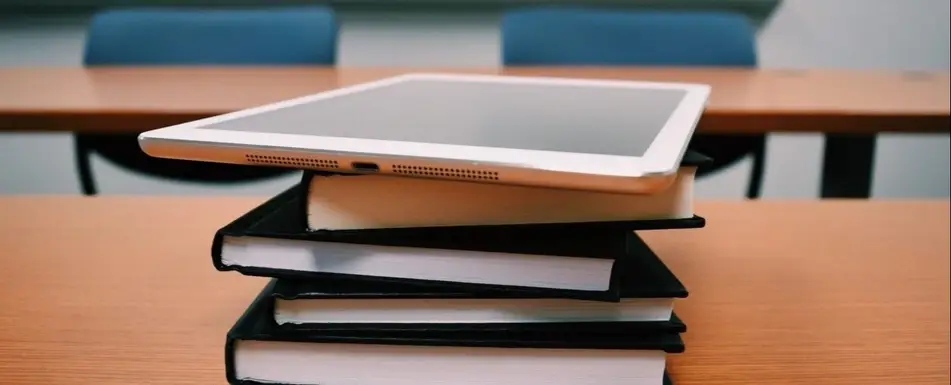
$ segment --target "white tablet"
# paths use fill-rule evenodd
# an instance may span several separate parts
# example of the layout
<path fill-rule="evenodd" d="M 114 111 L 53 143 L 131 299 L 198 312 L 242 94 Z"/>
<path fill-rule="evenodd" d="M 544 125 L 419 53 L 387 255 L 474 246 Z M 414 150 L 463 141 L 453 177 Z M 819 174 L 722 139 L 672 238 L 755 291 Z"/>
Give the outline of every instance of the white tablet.
<path fill-rule="evenodd" d="M 438 74 L 408 74 L 306 96 L 146 132 L 139 136 L 140 146 L 149 156 L 238 164 L 249 164 L 352 173 L 377 173 L 403 176 L 632 193 L 649 193 L 664 188 L 673 179 L 708 98 L 710 86 L 696 84 L 483 75 Z"/>

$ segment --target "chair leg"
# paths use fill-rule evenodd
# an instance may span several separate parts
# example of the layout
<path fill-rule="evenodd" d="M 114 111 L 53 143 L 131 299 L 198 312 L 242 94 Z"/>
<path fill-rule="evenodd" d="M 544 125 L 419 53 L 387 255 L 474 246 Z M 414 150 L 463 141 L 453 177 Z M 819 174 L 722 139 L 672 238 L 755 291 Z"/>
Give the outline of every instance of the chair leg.
<path fill-rule="evenodd" d="M 74 153 L 76 165 L 82 193 L 87 196 L 92 196 L 97 194 L 95 182 L 92 173 L 90 161 L 90 153 L 82 137 L 74 136 Z"/>
<path fill-rule="evenodd" d="M 826 134 L 821 184 L 821 198 L 849 198 L 868 199 L 871 195 L 872 180 L 874 168 L 874 160 L 876 145 L 876 135 Z"/>
<path fill-rule="evenodd" d="M 762 182 L 765 165 L 765 146 L 766 138 L 764 137 L 757 147 L 752 152 L 753 161 L 752 166 L 750 181 L 747 188 L 746 197 L 749 199 L 757 199 L 760 197 L 762 186 Z"/>

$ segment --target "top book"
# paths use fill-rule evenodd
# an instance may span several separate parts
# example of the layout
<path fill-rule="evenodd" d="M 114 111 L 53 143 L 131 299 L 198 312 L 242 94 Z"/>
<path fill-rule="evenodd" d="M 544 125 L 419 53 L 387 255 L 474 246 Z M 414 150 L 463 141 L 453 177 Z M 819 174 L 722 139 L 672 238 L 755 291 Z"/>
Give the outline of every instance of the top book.
<path fill-rule="evenodd" d="M 676 179 L 670 187 L 654 194 L 638 195 L 453 181 L 370 175 L 355 175 L 306 172 L 302 183 L 307 190 L 306 199 L 307 226 L 309 231 L 460 226 L 605 222 L 677 219 L 694 218 L 693 201 L 693 182 L 697 168 L 711 159 L 693 151 L 688 151 L 684 157 Z"/>

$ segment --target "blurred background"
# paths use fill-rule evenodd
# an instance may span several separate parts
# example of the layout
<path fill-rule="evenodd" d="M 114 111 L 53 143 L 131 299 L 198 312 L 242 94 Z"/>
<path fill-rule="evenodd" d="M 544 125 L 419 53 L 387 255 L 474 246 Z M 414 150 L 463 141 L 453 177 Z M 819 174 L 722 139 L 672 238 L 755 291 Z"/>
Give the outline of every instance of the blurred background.
<path fill-rule="evenodd" d="M 736 12 L 746 16 L 754 28 L 757 65 L 762 68 L 805 69 L 821 68 L 874 69 L 905 71 L 948 70 L 951 22 L 949 1 L 937 0 L 620 0 L 602 1 L 590 0 L 582 3 L 625 9 L 701 8 Z M 342 0 L 330 2 L 339 24 L 336 58 L 336 66 L 411 66 L 486 67 L 502 65 L 500 22 L 505 11 L 513 7 L 543 3 L 539 0 L 482 1 L 478 0 Z M 83 51 L 90 19 L 97 10 L 117 6 L 203 5 L 221 7 L 309 4 L 302 1 L 237 1 L 82 0 L 66 1 L 38 0 L 0 0 L 0 66 L 83 66 Z M 949 134 L 902 134 L 880 133 L 874 152 L 871 198 L 917 197 L 948 197 L 951 193 L 949 172 Z M 71 133 L 0 132 L 0 194 L 80 194 Z M 761 198 L 818 198 L 825 137 L 819 133 L 801 134 L 768 134 L 766 141 Z M 273 194 L 298 181 L 296 175 L 228 186 L 152 178 L 118 166 L 93 153 L 89 161 L 101 194 Z M 744 198 L 751 174 L 752 158 L 748 156 L 697 182 L 698 198 Z"/>

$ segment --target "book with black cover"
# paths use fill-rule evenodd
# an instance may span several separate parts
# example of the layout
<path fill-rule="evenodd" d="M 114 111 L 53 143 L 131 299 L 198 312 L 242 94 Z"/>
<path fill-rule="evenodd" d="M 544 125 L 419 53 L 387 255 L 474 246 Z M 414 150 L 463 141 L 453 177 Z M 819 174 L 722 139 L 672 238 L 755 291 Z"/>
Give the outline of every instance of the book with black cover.
<path fill-rule="evenodd" d="M 308 171 L 300 184 L 306 188 L 304 201 L 308 231 L 329 230 L 333 231 L 390 228 L 403 228 L 558 223 L 623 222 L 651 220 L 690 219 L 694 217 L 694 179 L 698 167 L 711 159 L 693 151 L 687 151 L 677 176 L 670 186 L 654 194 L 628 194 L 497 184 L 461 179 L 457 181 L 439 179 L 411 178 L 389 175 L 363 175 Z"/>
<path fill-rule="evenodd" d="M 615 265 L 624 261 L 628 255 L 644 252 L 643 244 L 630 228 L 655 228 L 658 222 L 677 223 L 686 228 L 703 226 L 703 218 L 672 221 L 645 221 L 628 223 L 519 225 L 384 229 L 352 231 L 307 231 L 300 204 L 302 187 L 297 185 L 281 193 L 216 232 L 212 247 L 213 264 L 220 271 L 234 270 L 247 275 L 283 278 L 317 278 L 329 276 L 348 276 L 369 280 L 404 282 L 460 287 L 469 290 L 512 290 L 545 293 L 550 297 L 558 297 L 618 301 L 620 297 Z"/>
<path fill-rule="evenodd" d="M 640 239 L 633 239 L 630 245 L 634 252 L 619 273 L 619 303 L 550 298 L 534 293 L 506 291 L 464 290 L 458 287 L 437 287 L 400 283 L 372 282 L 335 277 L 305 280 L 283 279 L 272 282 L 274 288 L 272 296 L 275 322 L 285 327 L 402 329 L 435 329 L 476 328 L 506 330 L 529 328 L 562 327 L 577 323 L 602 325 L 604 330 L 649 327 L 673 327 L 682 331 L 683 325 L 672 312 L 675 299 L 687 297 L 688 292 L 682 283 Z"/>
<path fill-rule="evenodd" d="M 484 330 L 426 331 L 382 331 L 378 330 L 348 331 L 315 329 L 297 330 L 277 327 L 271 316 L 269 303 L 270 289 L 265 287 L 227 334 L 225 349 L 226 377 L 231 384 L 284 384 L 307 385 L 330 384 L 345 380 L 349 383 L 372 383 L 378 385 L 401 385 L 430 383 L 523 385 L 543 383 L 553 385 L 586 383 L 636 385 L 658 385 L 663 382 L 667 354 L 684 352 L 684 344 L 678 332 L 645 332 L 604 333 L 593 328 L 577 327 L 561 330 L 488 331 Z"/>

